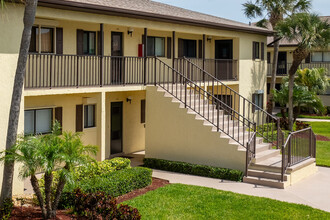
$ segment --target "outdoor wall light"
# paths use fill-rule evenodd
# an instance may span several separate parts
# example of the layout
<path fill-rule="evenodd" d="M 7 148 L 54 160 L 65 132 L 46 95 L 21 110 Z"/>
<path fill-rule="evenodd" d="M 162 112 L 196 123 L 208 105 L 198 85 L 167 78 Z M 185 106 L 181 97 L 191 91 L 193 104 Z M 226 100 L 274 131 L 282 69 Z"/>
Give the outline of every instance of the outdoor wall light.
<path fill-rule="evenodd" d="M 134 31 L 134 29 L 133 28 L 129 28 L 127 32 L 128 34 L 128 35 L 132 36 L 132 35 Z"/>
<path fill-rule="evenodd" d="M 207 39 L 208 42 L 211 42 L 212 38 L 212 36 L 208 36 Z"/>
<path fill-rule="evenodd" d="M 127 97 L 126 101 L 130 103 L 131 104 L 133 98 L 130 96 L 128 97 Z"/>

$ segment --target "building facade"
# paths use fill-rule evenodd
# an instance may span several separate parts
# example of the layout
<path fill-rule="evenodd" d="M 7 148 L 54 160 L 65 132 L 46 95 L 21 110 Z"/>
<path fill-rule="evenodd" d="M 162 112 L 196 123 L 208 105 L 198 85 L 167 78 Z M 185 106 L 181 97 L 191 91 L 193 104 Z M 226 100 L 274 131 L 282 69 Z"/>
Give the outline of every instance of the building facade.
<path fill-rule="evenodd" d="M 60 121 L 64 130 L 83 132 L 83 143 L 100 146 L 96 160 L 102 160 L 119 155 L 146 150 L 146 156 L 233 168 L 245 170 L 245 151 L 236 144 L 234 149 L 229 147 L 234 144 L 226 137 L 218 143 L 215 139 L 209 143 L 213 148 L 217 144 L 223 147 L 223 151 L 215 154 L 212 149 L 201 143 L 198 147 L 195 142 L 183 142 L 182 136 L 194 141 L 194 137 L 188 135 L 189 126 L 201 126 L 196 124 L 182 124 L 189 119 L 179 114 L 170 114 L 171 107 L 157 109 L 166 102 L 160 99 L 155 88 L 165 85 L 172 86 L 171 93 L 181 91 L 172 87 L 186 84 L 185 107 L 187 103 L 187 91 L 197 88 L 198 95 L 204 95 L 207 105 L 213 104 L 214 100 L 208 101 L 209 96 L 225 105 L 224 111 L 231 112 L 232 116 L 226 118 L 228 127 L 226 135 L 235 130 L 234 116 L 243 126 L 243 133 L 246 125 L 247 116 L 245 102 L 263 109 L 265 105 L 265 96 L 267 76 L 266 48 L 267 36 L 272 33 L 268 30 L 147 0 L 132 1 L 126 0 L 105 1 L 51 0 L 40 0 L 38 6 L 32 34 L 26 70 L 19 126 L 19 133 L 27 135 L 49 133 L 54 120 Z M 0 147 L 4 149 L 9 113 L 11 96 L 23 25 L 22 21 L 24 9 L 22 4 L 7 3 L 0 21 L 1 36 L 0 51 L 0 64 L 1 74 L 0 85 L 3 102 L 1 110 L 0 137 Z M 14 188 L 15 193 L 21 193 L 23 189 L 22 181 L 18 179 L 16 169 Z M 192 148 L 173 145 L 183 143 L 191 143 Z M 197 135 L 205 132 L 196 128 Z M 206 134 L 202 134 L 198 140 L 203 140 Z M 168 124 L 172 120 L 181 124 Z M 219 156 L 232 159 L 219 160 Z M 188 129 L 178 130 L 179 125 Z M 204 80 L 206 75 L 213 80 Z M 220 122 L 218 113 L 218 132 Z M 242 137 L 233 135 L 233 139 Z M 239 100 L 244 97 L 245 103 Z M 241 123 L 240 117 L 244 118 Z"/>

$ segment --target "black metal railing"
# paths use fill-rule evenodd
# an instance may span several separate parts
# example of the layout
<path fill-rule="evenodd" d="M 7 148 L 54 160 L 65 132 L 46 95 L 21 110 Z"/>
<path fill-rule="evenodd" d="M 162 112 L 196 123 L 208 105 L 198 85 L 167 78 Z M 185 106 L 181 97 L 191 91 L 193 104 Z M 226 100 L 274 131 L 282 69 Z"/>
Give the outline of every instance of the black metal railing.
<path fill-rule="evenodd" d="M 209 123 L 214 126 L 217 130 L 226 134 L 242 146 L 246 147 L 245 143 L 249 140 L 255 129 L 255 125 L 249 119 L 245 117 L 236 110 L 228 105 L 209 91 L 205 89 L 189 78 L 185 76 L 156 57 L 154 66 L 155 70 L 154 73 L 155 85 L 160 87 L 184 104 L 185 107 L 190 109 L 202 117 Z"/>
<path fill-rule="evenodd" d="M 192 63 L 204 70 L 216 78 L 220 80 L 229 81 L 234 81 L 238 80 L 238 61 L 233 59 L 208 59 L 186 58 L 176 58 L 174 61 L 174 68 L 180 72 L 183 73 L 189 73 L 193 75 L 193 70 L 190 70 L 189 67 L 185 61 L 185 59 L 190 61 Z M 201 79 L 195 79 L 198 80 L 203 80 Z"/>
<path fill-rule="evenodd" d="M 330 71 L 329 73 L 330 67 L 330 62 L 312 62 L 310 63 L 301 63 L 299 67 L 300 69 L 304 69 L 306 68 L 310 69 L 315 68 L 324 68 L 328 70 L 327 73 L 329 77 L 330 75 Z M 279 64 L 278 66 L 276 75 L 283 76 L 283 75 L 287 75 L 289 70 L 292 65 L 292 63 L 282 63 L 284 64 Z M 267 66 L 267 76 L 271 76 L 272 72 L 272 63 L 268 63 Z"/>
<path fill-rule="evenodd" d="M 284 180 L 284 176 L 287 169 L 287 168 L 297 164 L 307 159 L 316 157 L 316 137 L 311 127 L 304 129 L 293 132 L 290 133 L 282 147 L 281 152 L 282 150 L 282 162 L 281 177 L 282 183 Z"/>
<path fill-rule="evenodd" d="M 200 87 L 205 88 L 212 96 L 216 96 L 220 100 L 225 103 L 237 112 L 240 112 L 243 118 L 250 120 L 252 124 L 256 124 L 256 132 L 259 137 L 263 137 L 265 141 L 271 143 L 279 149 L 281 145 L 281 140 L 277 134 L 281 132 L 279 120 L 278 118 L 272 115 L 267 112 L 261 107 L 257 105 L 251 101 L 247 99 L 212 75 L 187 59 L 185 59 L 181 62 L 185 62 L 184 66 L 186 67 L 182 73 L 189 78 L 194 80 Z M 235 116 L 235 113 L 229 114 Z M 186 71 L 187 68 L 190 72 L 190 73 Z"/>
<path fill-rule="evenodd" d="M 253 132 L 252 136 L 251 136 L 246 145 L 246 157 L 245 176 L 248 176 L 248 168 L 253 158 L 255 157 L 256 153 L 256 132 Z M 255 125 L 254 123 L 254 130 L 256 130 Z"/>
<path fill-rule="evenodd" d="M 152 82 L 152 76 L 151 72 L 154 58 L 105 56 L 69 55 L 39 54 L 29 54 L 27 62 L 25 81 L 25 89 L 36 88 L 74 87 L 102 86 L 107 85 L 145 84 Z"/>

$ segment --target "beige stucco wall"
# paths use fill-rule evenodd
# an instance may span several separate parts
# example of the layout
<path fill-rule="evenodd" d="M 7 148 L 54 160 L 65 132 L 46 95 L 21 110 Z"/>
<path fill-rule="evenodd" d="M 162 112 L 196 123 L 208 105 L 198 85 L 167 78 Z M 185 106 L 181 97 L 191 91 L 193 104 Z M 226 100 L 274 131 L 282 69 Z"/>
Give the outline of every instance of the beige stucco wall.
<path fill-rule="evenodd" d="M 25 110 L 32 109 L 48 108 L 63 107 L 63 113 L 62 111 L 63 118 L 63 122 L 62 126 L 64 131 L 70 131 L 75 132 L 76 128 L 76 105 L 87 104 L 86 101 L 90 104 L 96 104 L 96 126 L 92 128 L 84 128 L 82 138 L 84 144 L 89 144 L 98 146 L 99 150 L 97 155 L 97 159 L 101 160 L 102 149 L 101 144 L 101 135 L 103 135 L 101 131 L 101 109 L 102 111 L 101 102 L 101 93 L 84 93 L 86 94 L 64 95 L 57 95 L 35 96 L 25 97 Z"/>
<path fill-rule="evenodd" d="M 105 152 L 105 157 L 108 158 L 111 152 L 110 153 L 111 145 L 110 147 L 111 129 L 111 102 L 123 102 L 123 153 L 130 153 L 140 151 L 145 149 L 145 124 L 141 123 L 141 100 L 146 99 L 146 91 L 129 91 L 127 92 L 112 92 L 106 93 L 106 100 L 105 104 L 106 112 L 106 126 L 105 135 L 106 139 Z M 127 97 L 131 97 L 132 99 L 131 103 L 126 101 Z"/>
<path fill-rule="evenodd" d="M 0 28 L 1 32 L 0 43 L 0 92 L 1 96 L 0 123 L 0 151 L 4 150 L 6 145 L 6 139 L 10 107 L 15 74 L 18 56 L 20 41 L 23 28 L 22 18 L 23 14 L 23 6 L 16 6 L 15 8 L 9 3 L 5 8 L 0 10 Z M 15 167 L 13 189 L 13 194 L 22 194 L 24 187 L 23 181 L 18 177 L 19 164 L 16 164 Z M 18 133 L 22 133 L 24 128 L 23 125 L 23 104 L 21 110 L 18 129 Z M 3 175 L 3 165 L 1 162 L 0 167 L 0 187 L 1 187 Z"/>
<path fill-rule="evenodd" d="M 147 111 L 146 118 L 147 122 L 146 127 L 146 157 L 164 159 L 175 161 L 182 161 L 197 164 L 202 164 L 220 167 L 244 170 L 245 164 L 245 151 L 238 151 L 238 145 L 233 144 L 229 144 L 229 139 L 225 138 L 220 138 L 220 133 L 215 132 L 211 132 L 211 127 L 203 126 L 203 120 L 195 120 L 195 115 L 191 114 L 187 114 L 187 109 L 183 108 L 179 108 L 179 103 L 173 103 L 171 97 L 164 97 L 164 92 L 157 92 L 156 87 L 151 86 L 147 88 Z"/>

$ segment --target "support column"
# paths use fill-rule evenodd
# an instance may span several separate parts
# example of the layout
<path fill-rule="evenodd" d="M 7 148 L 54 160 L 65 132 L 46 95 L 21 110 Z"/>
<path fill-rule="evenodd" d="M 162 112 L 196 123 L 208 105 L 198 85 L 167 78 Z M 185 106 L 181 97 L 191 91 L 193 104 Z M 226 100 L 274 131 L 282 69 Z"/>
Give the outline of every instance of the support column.
<path fill-rule="evenodd" d="M 106 137 L 108 137 L 108 135 L 106 135 L 106 120 L 107 122 L 106 115 L 106 94 L 105 92 L 101 92 L 100 97 L 100 118 L 101 116 L 100 125 L 100 159 L 101 161 L 105 160 L 106 144 Z"/>
<path fill-rule="evenodd" d="M 147 72 L 147 32 L 148 32 L 147 28 L 144 28 L 144 45 L 145 43 L 144 48 L 144 76 L 143 81 L 145 86 L 147 84 L 147 80 L 146 82 L 147 78 L 146 76 Z"/>

